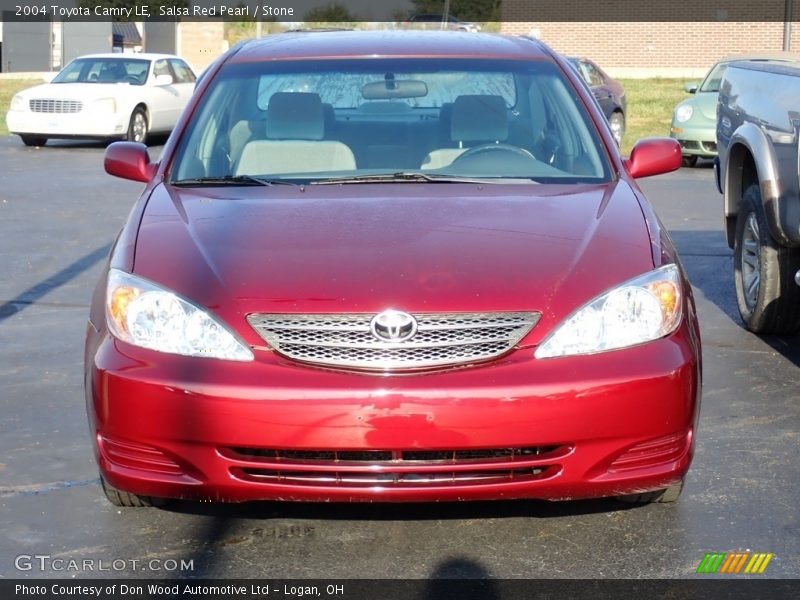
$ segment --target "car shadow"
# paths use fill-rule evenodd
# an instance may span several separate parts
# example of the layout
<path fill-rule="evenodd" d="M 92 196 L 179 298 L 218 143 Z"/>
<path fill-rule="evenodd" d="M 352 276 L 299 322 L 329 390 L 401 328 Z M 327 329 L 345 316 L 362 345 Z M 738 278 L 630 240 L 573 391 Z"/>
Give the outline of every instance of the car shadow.
<path fill-rule="evenodd" d="M 107 257 L 112 244 L 107 244 L 97 248 L 81 257 L 52 275 L 23 291 L 12 299 L 5 301 L 0 301 L 0 322 L 35 304 L 47 294 L 71 281 Z"/>
<path fill-rule="evenodd" d="M 544 519 L 624 511 L 635 509 L 636 505 L 622 502 L 613 498 L 556 501 L 536 500 L 506 500 L 422 503 L 356 503 L 257 501 L 237 503 L 224 503 L 178 500 L 171 501 L 159 509 L 169 512 L 191 515 L 211 517 L 215 519 L 283 519 L 365 521 L 386 521 L 405 520 L 428 521 L 530 517 Z"/>
<path fill-rule="evenodd" d="M 689 167 L 683 166 L 682 169 L 687 171 L 698 170 L 713 170 L 714 159 L 712 158 L 707 159 L 699 157 L 694 167 Z"/>
<path fill-rule="evenodd" d="M 258 501 L 239 503 L 210 503 L 186 501 L 172 501 L 159 509 L 171 513 L 203 517 L 202 530 L 195 538 L 198 542 L 181 560 L 192 564 L 192 571 L 185 573 L 178 571 L 172 573 L 172 579 L 223 577 L 225 565 L 219 549 L 246 541 L 249 537 L 302 536 L 308 528 L 313 531 L 315 522 L 346 521 L 445 521 L 479 519 L 539 518 L 545 519 L 632 510 L 635 506 L 611 498 L 601 499 L 551 502 L 539 500 L 514 500 L 429 503 L 398 503 L 386 504 Z M 481 574 L 481 570 L 467 565 L 449 564 L 433 578 L 471 577 L 484 578 L 488 573 Z M 269 522 L 286 519 L 304 521 L 305 524 L 289 526 L 284 532 L 282 526 Z M 240 530 L 241 522 L 246 520 L 262 522 L 243 535 Z M 441 597 L 425 595 L 424 598 Z M 281 526 L 281 531 L 272 529 Z"/>
<path fill-rule="evenodd" d="M 124 141 L 115 139 L 109 140 L 93 140 L 71 139 L 51 139 L 43 146 L 27 148 L 21 145 L 21 148 L 36 151 L 44 151 L 58 149 L 105 149 L 112 143 L 116 141 Z M 169 136 L 168 134 L 153 134 L 148 137 L 146 145 L 150 148 L 163 146 L 166 142 Z"/>
<path fill-rule="evenodd" d="M 62 140 L 48 140 L 46 145 L 37 148 L 41 150 L 73 148 L 97 148 L 101 149 L 106 147 L 115 140 Z"/>

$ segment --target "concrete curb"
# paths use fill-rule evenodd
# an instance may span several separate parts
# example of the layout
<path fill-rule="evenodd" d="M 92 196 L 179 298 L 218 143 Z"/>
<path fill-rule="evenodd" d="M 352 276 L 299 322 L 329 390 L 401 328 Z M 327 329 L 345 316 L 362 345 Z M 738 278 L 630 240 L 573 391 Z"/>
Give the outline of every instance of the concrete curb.
<path fill-rule="evenodd" d="M 669 78 L 693 80 L 701 80 L 707 73 L 709 67 L 701 68 L 684 68 L 680 67 L 672 68 L 662 68 L 618 67 L 602 67 L 611 77 L 618 79 L 640 79 L 663 78 Z"/>
<path fill-rule="evenodd" d="M 10 72 L 6 73 L 0 73 L 0 80 L 18 80 L 22 79 L 39 80 L 48 82 L 52 80 L 57 73 L 55 72 Z"/>

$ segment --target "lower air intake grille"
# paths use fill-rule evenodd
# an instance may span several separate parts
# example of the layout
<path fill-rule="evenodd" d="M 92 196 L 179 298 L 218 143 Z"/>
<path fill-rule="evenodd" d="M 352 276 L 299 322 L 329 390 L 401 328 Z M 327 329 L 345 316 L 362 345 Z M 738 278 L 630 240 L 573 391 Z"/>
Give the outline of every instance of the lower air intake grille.
<path fill-rule="evenodd" d="M 453 463 L 473 460 L 482 461 L 499 459 L 510 461 L 555 454 L 564 449 L 563 445 L 486 449 L 440 450 L 403 450 L 399 451 L 375 450 L 344 451 L 340 450 L 288 450 L 236 447 L 224 448 L 220 450 L 224 455 L 244 459 L 271 460 L 291 462 L 348 463 L 367 463 L 373 465 L 377 463 L 388 462 L 399 464 L 414 461 L 433 463 L 449 462 Z"/>
<path fill-rule="evenodd" d="M 561 471 L 558 460 L 570 452 L 572 446 L 566 445 L 487 449 L 439 450 L 286 450 L 232 447 L 219 449 L 220 454 L 234 463 L 230 469 L 231 475 L 242 480 L 264 484 L 351 487 L 379 486 L 384 487 L 435 487 L 449 485 L 484 485 L 525 481 L 547 478 Z"/>

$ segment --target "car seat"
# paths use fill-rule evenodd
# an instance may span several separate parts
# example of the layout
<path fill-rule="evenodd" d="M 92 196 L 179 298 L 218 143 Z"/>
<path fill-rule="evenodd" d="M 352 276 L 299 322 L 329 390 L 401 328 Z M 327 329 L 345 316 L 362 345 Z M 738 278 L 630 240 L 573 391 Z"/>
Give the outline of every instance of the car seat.
<path fill-rule="evenodd" d="M 450 131 L 450 138 L 458 147 L 436 149 L 429 153 L 422 162 L 421 169 L 425 170 L 436 169 L 449 165 L 471 146 L 503 142 L 508 138 L 509 129 L 508 114 L 505 101 L 500 95 L 461 95 L 456 98 L 453 104 Z"/>
<path fill-rule="evenodd" d="M 331 140 L 324 140 L 325 126 L 324 108 L 319 95 L 314 93 L 298 92 L 279 92 L 272 95 L 267 108 L 266 131 L 266 140 L 252 140 L 245 144 L 235 169 L 235 174 L 266 174 L 313 173 L 356 169 L 356 163 L 352 150 L 342 142 Z"/>

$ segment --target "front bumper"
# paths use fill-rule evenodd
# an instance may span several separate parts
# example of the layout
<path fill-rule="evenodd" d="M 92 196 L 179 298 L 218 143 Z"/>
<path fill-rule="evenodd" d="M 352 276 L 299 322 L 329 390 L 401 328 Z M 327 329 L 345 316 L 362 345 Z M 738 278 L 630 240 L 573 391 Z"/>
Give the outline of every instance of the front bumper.
<path fill-rule="evenodd" d="M 12 134 L 33 135 L 51 138 L 69 138 L 76 137 L 97 138 L 120 137 L 125 135 L 127 128 L 127 119 L 120 114 L 99 114 L 85 109 L 77 113 L 48 113 L 28 111 L 9 111 L 6 117 L 8 129 Z"/>
<path fill-rule="evenodd" d="M 717 156 L 716 133 L 714 126 L 708 127 L 693 127 L 689 125 L 673 123 L 670 130 L 670 137 L 677 140 L 681 146 L 683 156 L 696 156 L 704 158 L 711 158 Z"/>
<path fill-rule="evenodd" d="M 485 366 L 437 373 L 389 377 L 336 372 L 298 366 L 261 350 L 252 364 L 167 355 L 129 346 L 89 327 L 87 342 L 87 405 L 100 472 L 114 487 L 140 495 L 230 501 L 263 500 L 356 501 L 426 501 L 531 498 L 556 500 L 628 494 L 663 488 L 680 480 L 689 468 L 699 404 L 700 377 L 698 340 L 685 323 L 672 337 L 634 348 L 584 357 L 535 360 L 529 347 Z"/>

